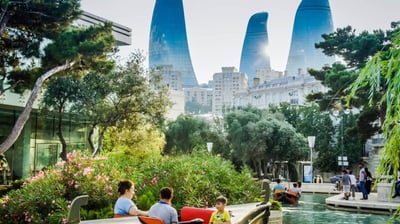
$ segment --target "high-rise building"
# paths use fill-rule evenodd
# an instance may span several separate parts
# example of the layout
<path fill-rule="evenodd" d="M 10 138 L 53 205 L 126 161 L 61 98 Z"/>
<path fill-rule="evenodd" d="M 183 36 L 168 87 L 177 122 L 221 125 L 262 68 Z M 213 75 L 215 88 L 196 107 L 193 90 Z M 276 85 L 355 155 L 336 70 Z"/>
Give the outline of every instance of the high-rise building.
<path fill-rule="evenodd" d="M 167 86 L 169 87 L 169 89 L 178 91 L 182 91 L 182 77 L 181 72 L 175 70 L 172 65 L 162 65 L 164 66 L 159 66 L 156 71 L 162 78 L 162 83 Z"/>
<path fill-rule="evenodd" d="M 249 20 L 245 37 L 242 50 L 240 65 L 240 72 L 246 73 L 248 77 L 249 83 L 252 83 L 255 76 L 257 70 L 264 69 L 270 69 L 270 59 L 267 51 L 268 41 L 267 25 L 268 13 L 266 12 L 261 12 L 253 15 Z"/>
<path fill-rule="evenodd" d="M 212 112 L 216 115 L 222 115 L 225 109 L 229 109 L 233 107 L 234 99 L 234 95 L 238 92 L 242 91 L 248 87 L 247 82 L 247 77 L 245 73 L 240 72 L 234 67 L 222 67 L 222 72 L 216 73 L 213 76 L 214 87 L 213 88 L 213 93 Z"/>
<path fill-rule="evenodd" d="M 182 74 L 182 87 L 190 87 L 197 86 L 198 84 L 193 68 L 188 46 L 185 22 L 183 6 L 182 0 L 156 0 L 151 23 L 149 46 L 149 64 L 150 68 L 156 68 L 159 66 L 172 65 L 174 69 Z"/>
<path fill-rule="evenodd" d="M 329 2 L 329 0 L 302 0 L 296 12 L 293 30 L 290 50 L 287 63 L 286 70 L 288 75 L 305 74 L 309 68 L 319 69 L 326 64 L 332 64 L 334 61 L 334 57 L 329 57 L 323 54 L 321 49 L 315 49 L 315 43 L 321 42 L 323 40 L 321 36 L 323 34 L 333 32 L 333 25 L 331 12 Z"/>

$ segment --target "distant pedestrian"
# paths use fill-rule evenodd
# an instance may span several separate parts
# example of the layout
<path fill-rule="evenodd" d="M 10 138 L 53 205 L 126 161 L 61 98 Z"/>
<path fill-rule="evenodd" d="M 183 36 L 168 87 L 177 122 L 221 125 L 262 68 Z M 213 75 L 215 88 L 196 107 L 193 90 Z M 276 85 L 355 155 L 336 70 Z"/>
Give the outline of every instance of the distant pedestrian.
<path fill-rule="evenodd" d="M 353 199 L 354 201 L 355 199 L 355 193 L 357 186 L 357 181 L 355 175 L 352 174 L 352 171 L 349 171 L 349 175 L 351 183 L 350 187 L 351 195 Z"/>
<path fill-rule="evenodd" d="M 359 177 L 360 186 L 363 197 L 359 200 L 368 200 L 368 192 L 367 194 L 365 183 L 366 185 L 366 172 L 365 174 L 364 164 L 362 163 L 360 163 L 359 168 L 360 168 Z"/>
<path fill-rule="evenodd" d="M 365 187 L 368 195 L 369 193 L 370 195 L 373 180 L 371 172 L 370 173 L 367 167 L 365 169 L 366 178 L 366 182 Z"/>
<path fill-rule="evenodd" d="M 350 196 L 350 190 L 351 180 L 349 175 L 346 170 L 344 170 L 342 171 L 343 175 L 342 179 L 343 185 L 344 199 L 348 200 L 348 199 Z"/>

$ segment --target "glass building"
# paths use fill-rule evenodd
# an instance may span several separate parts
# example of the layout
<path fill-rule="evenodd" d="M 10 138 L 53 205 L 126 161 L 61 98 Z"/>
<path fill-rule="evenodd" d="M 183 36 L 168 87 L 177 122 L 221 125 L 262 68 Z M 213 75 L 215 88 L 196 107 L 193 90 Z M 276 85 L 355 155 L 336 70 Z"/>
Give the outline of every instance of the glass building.
<path fill-rule="evenodd" d="M 167 65 L 172 65 L 173 69 L 180 72 L 182 75 L 182 87 L 190 87 L 197 86 L 198 84 L 193 68 L 188 46 L 184 13 L 182 0 L 157 0 L 155 4 L 151 25 L 149 45 L 149 64 L 150 68 L 155 68 Z"/>
<path fill-rule="evenodd" d="M 267 23 L 268 17 L 268 12 L 259 12 L 261 13 L 254 14 L 249 20 L 245 37 L 242 50 L 240 65 L 240 72 L 246 73 L 248 77 L 249 83 L 252 83 L 258 69 L 270 69 L 270 59 L 267 51 L 268 43 Z"/>
<path fill-rule="evenodd" d="M 291 45 L 286 68 L 287 74 L 292 75 L 302 73 L 306 73 L 308 68 L 312 68 L 319 69 L 326 64 L 332 64 L 334 61 L 334 57 L 329 57 L 323 54 L 321 49 L 315 49 L 315 43 L 321 42 L 323 40 L 321 36 L 323 34 L 333 32 L 333 25 L 331 12 L 329 2 L 329 0 L 302 0 L 296 12 L 292 36 Z"/>

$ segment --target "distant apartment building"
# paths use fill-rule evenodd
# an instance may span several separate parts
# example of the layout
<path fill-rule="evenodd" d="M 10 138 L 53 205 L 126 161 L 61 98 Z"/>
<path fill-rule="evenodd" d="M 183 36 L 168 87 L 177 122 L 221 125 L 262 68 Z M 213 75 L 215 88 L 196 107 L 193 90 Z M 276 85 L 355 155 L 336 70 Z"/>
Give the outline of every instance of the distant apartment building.
<path fill-rule="evenodd" d="M 160 74 L 162 77 L 162 82 L 172 90 L 181 91 L 182 89 L 182 76 L 181 72 L 174 69 L 173 65 L 162 65 L 157 67 L 156 72 Z"/>
<path fill-rule="evenodd" d="M 303 105 L 306 101 L 306 96 L 309 94 L 319 92 L 326 92 L 327 88 L 322 85 L 320 81 L 316 80 L 313 76 L 307 75 L 302 75 L 298 76 L 286 76 L 258 83 L 256 78 L 255 85 L 236 93 L 234 96 L 234 107 L 236 108 L 245 107 L 249 105 L 262 109 L 268 108 L 270 104 L 277 105 L 281 103 L 286 102 L 292 105 Z"/>
<path fill-rule="evenodd" d="M 248 85 L 247 74 L 240 72 L 234 67 L 222 67 L 222 72 L 215 73 L 213 76 L 213 93 L 212 112 L 216 115 L 221 115 L 224 111 L 224 109 L 230 108 L 234 106 L 234 96 L 239 92 L 247 90 Z"/>
<path fill-rule="evenodd" d="M 197 113 L 206 113 L 211 112 L 212 108 L 213 94 L 213 90 L 212 88 L 202 87 L 193 87 L 191 88 L 184 88 L 185 101 L 185 105 L 187 106 L 185 110 L 187 112 L 195 112 L 192 110 L 197 110 L 196 115 Z M 197 109 L 196 108 L 192 107 L 197 107 Z"/>

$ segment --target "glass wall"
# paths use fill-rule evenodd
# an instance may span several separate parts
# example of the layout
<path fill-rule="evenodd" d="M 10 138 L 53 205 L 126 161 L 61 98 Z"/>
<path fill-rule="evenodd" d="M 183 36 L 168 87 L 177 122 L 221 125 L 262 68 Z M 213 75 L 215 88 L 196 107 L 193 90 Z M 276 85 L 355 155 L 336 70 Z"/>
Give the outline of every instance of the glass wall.
<path fill-rule="evenodd" d="M 54 115 L 32 112 L 30 117 L 16 143 L 4 154 L 10 167 L 10 179 L 17 179 L 27 177 L 56 163 L 60 158 L 61 146 L 58 135 L 58 119 Z M 65 115 L 62 122 L 62 132 L 68 146 L 68 151 L 78 150 L 80 151 L 88 149 L 87 138 L 88 128 L 85 120 L 79 120 L 79 116 L 69 115 Z M 14 109 L 6 109 L 0 108 L 0 142 L 4 141 L 10 133 L 19 114 L 19 111 Z M 2 182 L 0 177 L 0 183 Z"/>

